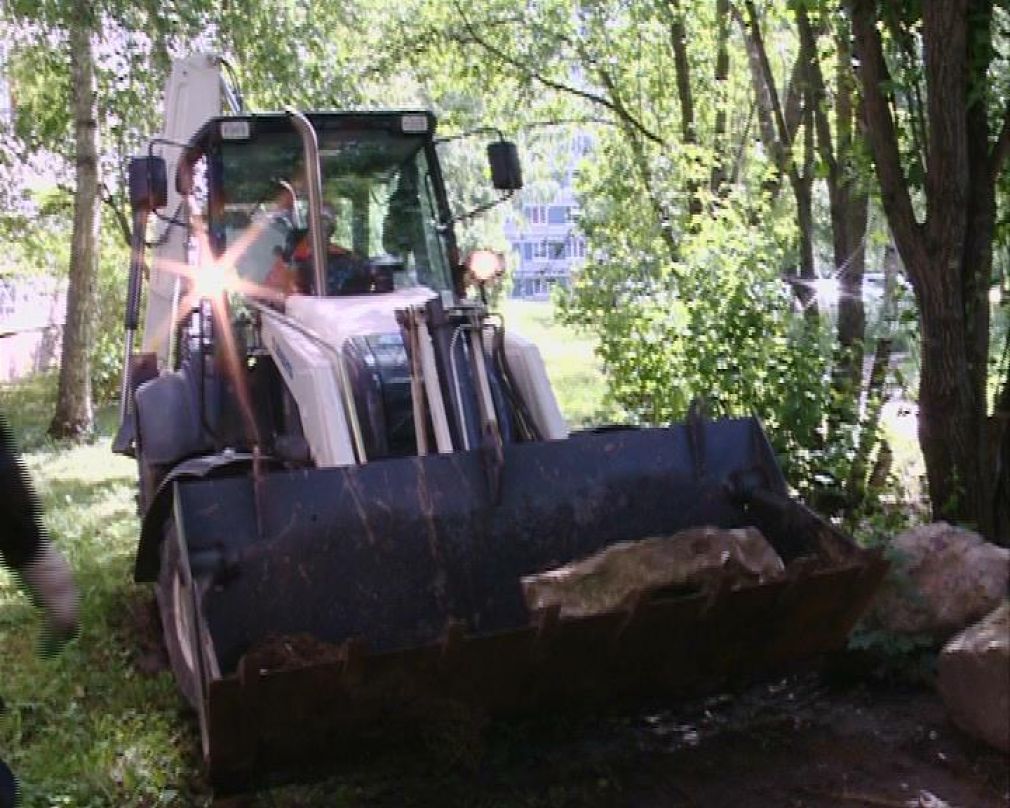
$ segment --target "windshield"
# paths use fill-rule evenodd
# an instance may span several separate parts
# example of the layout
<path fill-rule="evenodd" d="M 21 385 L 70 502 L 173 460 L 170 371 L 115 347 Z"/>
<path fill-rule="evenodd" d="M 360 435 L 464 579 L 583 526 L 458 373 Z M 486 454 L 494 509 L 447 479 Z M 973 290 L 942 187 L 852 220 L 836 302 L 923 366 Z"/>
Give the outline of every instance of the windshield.
<path fill-rule="evenodd" d="M 423 285 L 439 291 L 453 288 L 444 242 L 438 228 L 424 138 L 376 129 L 324 131 L 319 135 L 323 229 L 328 246 L 326 295 L 337 295 L 387 291 L 393 288 Z M 223 140 L 208 160 L 208 218 L 214 251 L 219 254 L 241 241 L 245 243 L 235 267 L 244 278 L 288 292 L 313 293 L 306 189 L 301 140 L 292 132 L 266 132 L 246 140 Z"/>

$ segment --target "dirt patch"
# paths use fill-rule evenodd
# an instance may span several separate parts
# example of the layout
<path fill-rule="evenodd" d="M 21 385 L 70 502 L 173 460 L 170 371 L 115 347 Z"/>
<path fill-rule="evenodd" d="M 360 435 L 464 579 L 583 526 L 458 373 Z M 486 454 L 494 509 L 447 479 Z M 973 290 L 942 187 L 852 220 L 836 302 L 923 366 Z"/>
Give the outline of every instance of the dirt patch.
<path fill-rule="evenodd" d="M 288 670 L 314 664 L 340 661 L 345 658 L 343 647 L 321 641 L 311 635 L 304 633 L 282 635 L 270 634 L 248 651 L 245 656 L 246 661 L 254 670 L 267 671 Z"/>
<path fill-rule="evenodd" d="M 160 618 L 156 598 L 148 591 L 131 592 L 125 599 L 124 605 L 113 628 L 125 636 L 124 645 L 132 650 L 135 667 L 142 673 L 151 676 L 170 669 L 169 659 L 165 648 Z"/>
<path fill-rule="evenodd" d="M 839 688 L 816 674 L 804 674 L 700 699 L 659 706 L 640 713 L 601 717 L 559 717 L 485 724 L 442 704 L 426 711 L 416 702 L 407 717 L 427 728 L 425 733 L 396 744 L 398 750 L 359 756 L 343 751 L 326 780 L 247 796 L 240 805 L 483 806 L 610 806 L 737 808 L 844 808 L 851 806 L 913 808 L 1010 808 L 1010 757 L 968 737 L 949 722 L 938 696 L 928 687 L 859 684 Z M 268 637 L 248 653 L 253 669 L 277 671 L 344 659 L 344 649 L 303 634 Z M 138 668 L 148 659 L 164 659 L 154 599 L 130 598 L 120 626 L 139 648 Z M 377 688 L 374 699 L 387 698 L 390 688 Z"/>
<path fill-rule="evenodd" d="M 638 731 L 647 766 L 632 765 L 631 780 L 639 793 L 635 805 L 778 806 L 916 806 L 980 808 L 1010 805 L 1007 757 L 963 735 L 947 721 L 941 702 L 930 690 L 859 688 L 844 691 L 832 690 L 815 677 L 760 686 L 738 696 L 705 701 L 671 712 L 647 717 Z"/>
<path fill-rule="evenodd" d="M 667 808 L 834 808 L 891 806 L 898 808 L 1003 808 L 1010 806 L 1010 758 L 964 735 L 948 721 L 937 695 L 927 688 L 855 686 L 840 690 L 815 675 L 804 675 L 633 715 L 598 717 L 556 717 L 520 722 L 493 722 L 468 749 L 475 763 L 467 767 L 441 749 L 418 745 L 406 753 L 338 762 L 339 773 L 325 781 L 275 791 L 252 798 L 249 805 L 486 806 L 526 808 L 572 806 Z M 347 795 L 347 801 L 334 803 L 335 794 Z"/>

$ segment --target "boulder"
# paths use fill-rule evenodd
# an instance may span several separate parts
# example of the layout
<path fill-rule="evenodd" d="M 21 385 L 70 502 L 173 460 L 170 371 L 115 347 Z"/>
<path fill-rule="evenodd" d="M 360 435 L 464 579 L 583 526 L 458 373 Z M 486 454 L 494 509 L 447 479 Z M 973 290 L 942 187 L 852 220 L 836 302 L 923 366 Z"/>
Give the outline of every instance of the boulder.
<path fill-rule="evenodd" d="M 671 587 L 700 588 L 717 578 L 729 578 L 742 581 L 765 581 L 781 575 L 784 569 L 782 560 L 761 533 L 756 528 L 724 529 L 699 526 L 668 536 L 614 544 L 589 557 L 550 571 L 522 578 L 522 586 L 527 605 L 531 610 L 558 607 L 562 617 L 583 617 L 629 607 L 644 594 Z"/>
<path fill-rule="evenodd" d="M 1006 602 L 983 620 L 960 633 L 947 643 L 938 659 L 938 688 L 952 721 L 965 731 L 1005 752 L 1010 752 L 1010 600 Z"/>
<path fill-rule="evenodd" d="M 982 618 L 998 606 L 1006 595 L 1010 581 L 1010 550 L 989 543 L 972 531 L 941 522 L 913 528 L 899 535 L 892 542 L 892 571 L 880 589 L 868 616 L 868 624 L 897 633 L 930 635 L 939 640 L 945 639 Z"/>

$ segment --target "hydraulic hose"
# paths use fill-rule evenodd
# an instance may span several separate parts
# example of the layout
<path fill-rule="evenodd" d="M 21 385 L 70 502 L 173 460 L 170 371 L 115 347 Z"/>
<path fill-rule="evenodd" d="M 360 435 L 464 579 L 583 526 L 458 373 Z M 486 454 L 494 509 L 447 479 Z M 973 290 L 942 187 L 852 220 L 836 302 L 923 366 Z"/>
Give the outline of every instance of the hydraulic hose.
<path fill-rule="evenodd" d="M 120 424 L 124 423 L 130 409 L 131 367 L 136 331 L 138 327 L 145 251 L 145 240 L 148 212 L 147 208 L 140 208 L 133 212 L 133 227 L 131 235 L 131 252 L 126 305 L 124 319 L 124 341 L 120 396 L 119 420 Z"/>

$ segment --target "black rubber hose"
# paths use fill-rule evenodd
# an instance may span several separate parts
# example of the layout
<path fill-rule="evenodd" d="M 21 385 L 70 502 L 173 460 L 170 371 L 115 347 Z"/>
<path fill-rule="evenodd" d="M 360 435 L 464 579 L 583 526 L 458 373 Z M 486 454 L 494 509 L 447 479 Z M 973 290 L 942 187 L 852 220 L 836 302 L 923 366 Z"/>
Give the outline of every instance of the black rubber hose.
<path fill-rule="evenodd" d="M 504 351 L 504 318 L 498 313 L 499 326 L 493 326 L 493 337 L 492 342 L 494 358 L 501 378 L 503 387 L 511 405 L 515 418 L 517 430 L 525 441 L 542 441 L 542 436 L 524 400 L 515 388 L 514 379 Z"/>
<path fill-rule="evenodd" d="M 133 211 L 133 227 L 131 235 L 131 258 L 130 262 L 126 303 L 124 317 L 124 326 L 126 330 L 135 331 L 138 327 L 145 251 L 146 247 L 145 238 L 148 212 L 145 208 Z"/>

